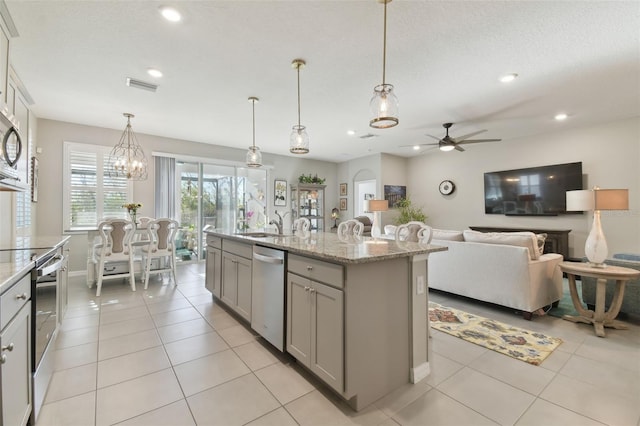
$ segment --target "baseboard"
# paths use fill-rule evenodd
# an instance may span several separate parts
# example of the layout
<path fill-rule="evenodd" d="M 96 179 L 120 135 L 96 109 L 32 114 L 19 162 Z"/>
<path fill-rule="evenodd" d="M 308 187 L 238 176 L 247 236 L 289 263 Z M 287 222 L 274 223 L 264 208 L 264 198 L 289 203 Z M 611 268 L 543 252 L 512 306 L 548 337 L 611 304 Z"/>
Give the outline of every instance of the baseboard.
<path fill-rule="evenodd" d="M 423 379 L 430 375 L 430 366 L 428 362 L 426 362 L 421 364 L 416 367 L 411 369 L 411 383 L 415 384 L 419 382 Z"/>

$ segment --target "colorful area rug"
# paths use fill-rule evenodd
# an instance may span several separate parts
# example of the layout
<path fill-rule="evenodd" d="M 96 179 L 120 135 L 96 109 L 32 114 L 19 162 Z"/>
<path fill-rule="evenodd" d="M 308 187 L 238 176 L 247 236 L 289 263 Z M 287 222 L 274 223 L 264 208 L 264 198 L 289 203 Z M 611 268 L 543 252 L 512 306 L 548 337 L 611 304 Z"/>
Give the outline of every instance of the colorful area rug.
<path fill-rule="evenodd" d="M 431 327 L 435 329 L 470 342 L 534 365 L 540 365 L 548 355 L 562 343 L 561 339 L 546 336 L 540 333 L 530 331 L 478 316 L 430 302 L 429 307 L 429 318 Z"/>

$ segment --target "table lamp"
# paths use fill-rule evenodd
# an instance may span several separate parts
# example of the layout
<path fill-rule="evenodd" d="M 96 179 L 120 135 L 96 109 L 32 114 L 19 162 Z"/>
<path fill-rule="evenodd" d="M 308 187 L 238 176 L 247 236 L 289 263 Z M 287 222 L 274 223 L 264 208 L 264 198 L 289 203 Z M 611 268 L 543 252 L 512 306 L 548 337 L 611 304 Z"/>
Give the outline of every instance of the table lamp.
<path fill-rule="evenodd" d="M 337 220 L 339 217 L 339 212 L 338 208 L 333 208 L 331 213 L 331 217 L 334 221 L 334 225 L 332 228 L 332 229 L 336 229 L 337 227 Z"/>
<path fill-rule="evenodd" d="M 373 200 L 368 200 L 368 211 L 373 212 L 373 221 L 371 230 L 371 234 L 376 240 L 381 236 L 380 221 L 380 212 L 388 210 L 388 200 L 375 200 L 371 199 Z"/>
<path fill-rule="evenodd" d="M 607 257 L 608 249 L 605 237 L 601 226 L 600 213 L 601 210 L 628 210 L 628 189 L 601 189 L 595 186 L 593 190 L 584 190 L 566 191 L 566 197 L 567 211 L 586 211 L 593 210 L 593 222 L 592 227 L 585 244 L 585 255 L 593 267 L 601 268 L 605 267 L 604 261 Z"/>

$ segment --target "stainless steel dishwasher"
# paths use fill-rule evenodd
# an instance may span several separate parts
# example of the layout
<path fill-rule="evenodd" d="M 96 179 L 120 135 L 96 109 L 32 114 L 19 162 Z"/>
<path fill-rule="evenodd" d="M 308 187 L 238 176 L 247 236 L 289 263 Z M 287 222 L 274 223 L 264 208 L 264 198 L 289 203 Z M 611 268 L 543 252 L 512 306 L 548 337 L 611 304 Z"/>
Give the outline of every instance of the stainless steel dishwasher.
<path fill-rule="evenodd" d="M 285 252 L 283 251 L 255 245 L 253 249 L 252 276 L 252 313 L 251 327 L 280 351 L 284 351 L 285 288 Z"/>

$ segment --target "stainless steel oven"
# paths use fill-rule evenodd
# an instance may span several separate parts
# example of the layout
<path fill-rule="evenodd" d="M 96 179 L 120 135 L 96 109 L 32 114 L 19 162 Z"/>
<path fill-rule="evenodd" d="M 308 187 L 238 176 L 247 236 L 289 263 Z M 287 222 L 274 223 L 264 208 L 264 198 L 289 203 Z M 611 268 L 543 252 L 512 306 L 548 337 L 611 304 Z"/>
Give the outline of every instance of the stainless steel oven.
<path fill-rule="evenodd" d="M 50 347 L 58 330 L 59 319 L 58 315 L 59 297 L 59 271 L 66 267 L 67 260 L 60 250 L 48 250 L 34 253 L 35 267 L 32 272 L 31 278 L 32 292 L 32 346 L 33 400 L 34 419 L 35 419 L 43 402 L 54 368 L 54 358 L 53 354 L 54 348 Z"/>

